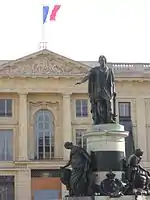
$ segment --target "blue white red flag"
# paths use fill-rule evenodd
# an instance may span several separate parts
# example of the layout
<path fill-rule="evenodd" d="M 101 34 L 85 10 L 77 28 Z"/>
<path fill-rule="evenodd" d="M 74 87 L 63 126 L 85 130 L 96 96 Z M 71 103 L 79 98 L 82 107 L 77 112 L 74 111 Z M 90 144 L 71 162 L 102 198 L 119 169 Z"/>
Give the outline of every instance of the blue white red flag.
<path fill-rule="evenodd" d="M 55 4 L 54 3 L 53 7 L 51 7 L 48 5 L 44 5 L 43 8 L 43 24 L 44 24 L 48 21 L 46 20 L 55 21 L 56 20 L 56 16 L 59 9 L 60 9 L 61 5 Z"/>

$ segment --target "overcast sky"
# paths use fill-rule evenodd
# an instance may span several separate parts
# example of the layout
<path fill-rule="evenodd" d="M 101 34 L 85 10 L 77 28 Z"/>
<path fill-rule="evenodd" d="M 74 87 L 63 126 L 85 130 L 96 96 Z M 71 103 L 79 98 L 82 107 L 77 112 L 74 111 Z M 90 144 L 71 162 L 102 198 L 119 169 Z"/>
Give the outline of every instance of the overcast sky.
<path fill-rule="evenodd" d="M 56 21 L 54 22 L 47 21 L 45 28 L 45 38 L 48 43 L 48 49 L 54 52 L 58 53 L 75 60 L 97 60 L 100 54 L 104 54 L 109 62 L 150 62 L 150 0 L 58 0 L 38 0 L 0 0 L 0 59 L 14 59 L 39 50 L 39 42 L 41 41 L 42 29 L 42 3 L 47 3 L 51 8 L 54 3 L 60 3 L 61 7 L 57 15 Z"/>

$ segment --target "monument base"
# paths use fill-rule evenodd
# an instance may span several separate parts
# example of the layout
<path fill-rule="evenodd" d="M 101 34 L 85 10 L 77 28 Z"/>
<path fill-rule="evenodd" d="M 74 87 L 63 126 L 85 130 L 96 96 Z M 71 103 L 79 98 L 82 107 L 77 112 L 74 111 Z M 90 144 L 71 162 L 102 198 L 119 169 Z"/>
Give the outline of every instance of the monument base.
<path fill-rule="evenodd" d="M 128 132 L 124 130 L 124 126 L 119 124 L 115 124 L 111 123 L 113 124 L 108 124 L 92 125 L 91 127 L 84 136 L 86 138 L 87 142 L 87 151 L 90 155 L 92 151 L 93 153 L 94 151 L 94 159 L 97 161 L 93 164 L 93 168 L 95 168 L 95 171 L 94 171 L 97 176 L 96 184 L 100 184 L 106 177 L 107 171 L 108 173 L 111 169 L 116 175 L 115 179 L 116 178 L 121 179 L 122 174 L 121 170 L 122 168 L 121 161 L 125 156 L 125 137 L 129 136 L 128 135 Z"/>
<path fill-rule="evenodd" d="M 129 136 L 128 135 L 128 132 L 124 130 L 124 126 L 123 126 L 119 124 L 102 124 L 98 125 L 93 125 L 89 131 L 85 135 L 86 140 L 87 138 L 87 152 L 91 155 L 92 161 L 92 170 L 95 176 L 95 180 L 94 180 L 96 188 L 94 192 L 95 196 L 75 197 L 64 197 L 63 200 L 108 200 L 108 199 L 112 200 L 116 199 L 117 200 L 150 200 L 150 196 L 138 195 L 139 196 L 131 195 L 127 195 L 119 197 L 109 197 L 109 194 L 112 193 L 116 194 L 120 194 L 124 185 L 121 180 L 122 180 L 122 159 L 124 159 L 125 155 L 125 137 Z M 98 196 L 98 194 L 104 195 L 108 195 L 106 196 Z"/>
<path fill-rule="evenodd" d="M 134 195 L 133 196 L 129 195 L 130 196 L 126 195 L 128 196 L 122 196 L 118 198 L 114 198 L 113 196 L 113 198 L 106 196 L 102 196 L 88 197 L 89 196 L 85 197 L 66 197 L 62 200 L 150 200 L 150 196 L 143 196 L 139 195 L 136 199 Z"/>

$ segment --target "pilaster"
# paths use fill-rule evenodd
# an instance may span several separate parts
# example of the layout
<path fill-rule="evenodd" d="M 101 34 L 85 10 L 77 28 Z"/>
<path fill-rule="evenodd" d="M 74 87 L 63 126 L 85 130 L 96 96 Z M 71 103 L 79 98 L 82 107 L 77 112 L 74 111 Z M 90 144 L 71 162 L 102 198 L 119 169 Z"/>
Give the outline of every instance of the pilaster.
<path fill-rule="evenodd" d="M 137 121 L 137 141 L 138 139 L 137 144 L 138 142 L 137 147 L 142 149 L 144 152 L 143 159 L 141 160 L 146 161 L 147 161 L 147 145 L 146 128 L 146 122 L 145 115 L 146 117 L 145 108 L 145 102 L 144 98 L 138 97 L 136 100 L 136 113 L 137 117 L 136 115 Z"/>
<path fill-rule="evenodd" d="M 63 114 L 62 118 L 63 124 L 63 144 L 68 141 L 70 141 L 71 143 L 72 139 L 72 134 L 71 119 L 71 100 L 70 98 L 71 94 L 69 93 L 65 93 L 61 94 L 63 95 Z M 70 152 L 63 147 L 63 158 L 64 160 L 68 160 L 69 158 L 69 154 Z"/>
<path fill-rule="evenodd" d="M 21 170 L 17 171 L 16 178 L 16 200 L 31 200 L 31 170 L 29 169 L 25 169 L 27 170 Z"/>
<path fill-rule="evenodd" d="M 28 119 L 27 110 L 27 93 L 19 93 L 19 146 L 18 157 L 20 161 L 27 160 L 28 160 L 28 153 L 27 140 L 28 136 L 27 131 L 27 117 Z"/>

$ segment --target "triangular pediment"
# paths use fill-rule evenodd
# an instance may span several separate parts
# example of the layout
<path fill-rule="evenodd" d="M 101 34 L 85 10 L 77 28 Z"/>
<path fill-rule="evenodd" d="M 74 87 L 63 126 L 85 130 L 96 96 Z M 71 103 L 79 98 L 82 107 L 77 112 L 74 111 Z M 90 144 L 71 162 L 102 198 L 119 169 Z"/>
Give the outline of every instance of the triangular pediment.
<path fill-rule="evenodd" d="M 2 65 L 0 68 L 0 76 L 24 77 L 34 77 L 32 76 L 38 77 L 47 76 L 45 77 L 60 76 L 76 76 L 86 74 L 90 68 L 90 67 L 79 62 L 75 61 L 72 60 L 65 57 L 52 52 L 48 50 L 43 50 L 16 60 L 15 61 L 11 61 L 7 63 Z"/>

